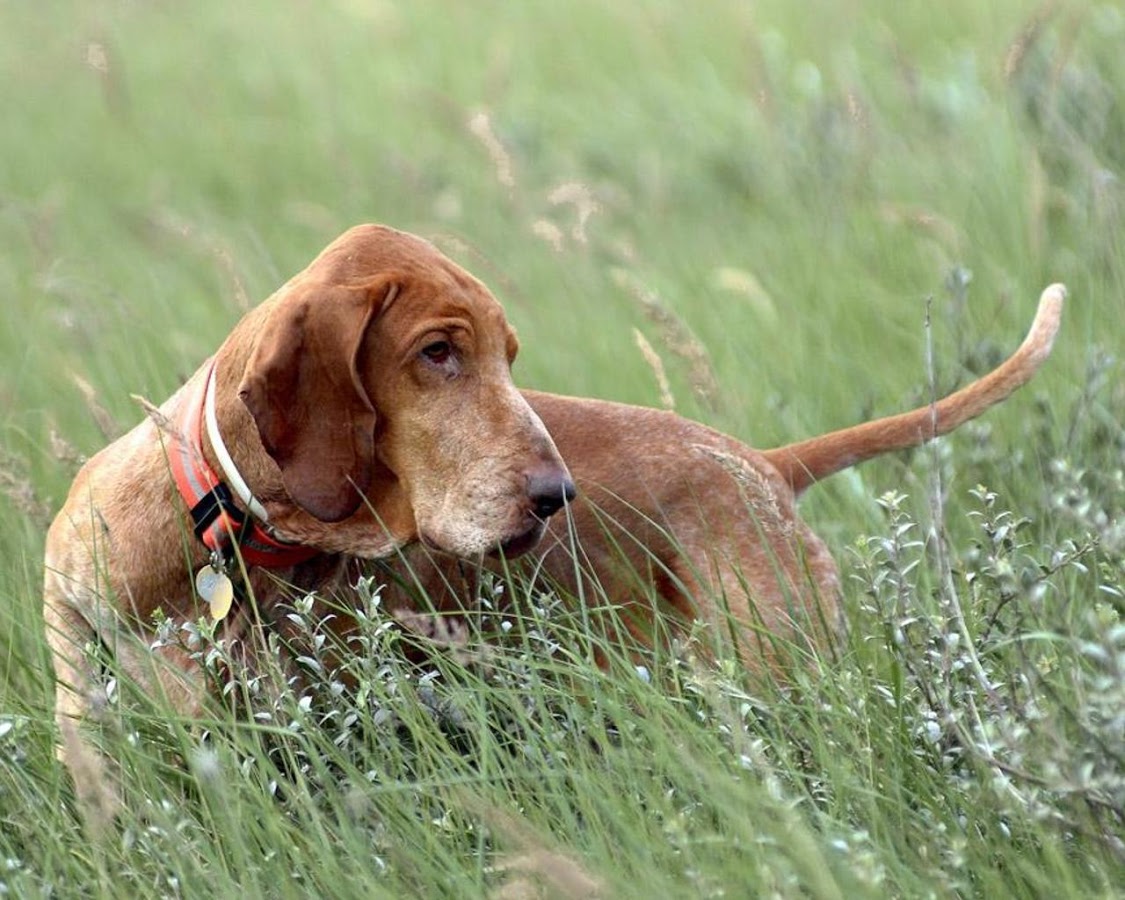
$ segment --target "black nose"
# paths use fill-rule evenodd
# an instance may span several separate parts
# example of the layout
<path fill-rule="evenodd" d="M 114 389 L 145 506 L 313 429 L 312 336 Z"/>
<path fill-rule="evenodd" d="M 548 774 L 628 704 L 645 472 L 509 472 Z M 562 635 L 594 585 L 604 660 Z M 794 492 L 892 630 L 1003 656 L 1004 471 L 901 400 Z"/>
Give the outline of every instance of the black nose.
<path fill-rule="evenodd" d="M 558 511 L 566 504 L 574 500 L 577 494 L 575 484 L 566 472 L 555 471 L 550 474 L 533 474 L 528 476 L 528 494 L 534 514 L 541 519 L 546 519 Z"/>

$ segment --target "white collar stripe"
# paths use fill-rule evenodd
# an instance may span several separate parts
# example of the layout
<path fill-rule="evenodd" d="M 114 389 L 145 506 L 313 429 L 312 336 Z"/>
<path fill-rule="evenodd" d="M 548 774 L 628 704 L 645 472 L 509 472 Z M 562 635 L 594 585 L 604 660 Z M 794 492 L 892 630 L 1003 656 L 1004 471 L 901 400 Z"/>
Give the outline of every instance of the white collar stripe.
<path fill-rule="evenodd" d="M 226 483 L 254 517 L 263 523 L 268 522 L 268 514 L 263 506 L 255 497 L 238 470 L 220 434 L 215 409 L 215 388 L 216 376 L 215 367 L 212 367 L 208 380 L 205 402 L 205 422 L 209 440 L 224 475 Z"/>

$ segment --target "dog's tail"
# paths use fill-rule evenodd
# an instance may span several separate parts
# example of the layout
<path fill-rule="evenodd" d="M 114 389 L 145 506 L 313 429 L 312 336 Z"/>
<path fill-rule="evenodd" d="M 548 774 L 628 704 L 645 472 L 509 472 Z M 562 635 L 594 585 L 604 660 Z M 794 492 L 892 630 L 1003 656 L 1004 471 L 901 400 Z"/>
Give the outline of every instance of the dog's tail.
<path fill-rule="evenodd" d="M 916 446 L 953 430 L 1006 398 L 1030 379 L 1049 355 L 1059 326 L 1066 293 L 1065 285 L 1053 284 L 1043 291 L 1035 318 L 1025 340 L 1012 356 L 990 373 L 939 401 L 903 414 L 886 417 L 764 452 L 766 456 L 798 494 L 814 483 L 846 468 L 884 453 Z"/>

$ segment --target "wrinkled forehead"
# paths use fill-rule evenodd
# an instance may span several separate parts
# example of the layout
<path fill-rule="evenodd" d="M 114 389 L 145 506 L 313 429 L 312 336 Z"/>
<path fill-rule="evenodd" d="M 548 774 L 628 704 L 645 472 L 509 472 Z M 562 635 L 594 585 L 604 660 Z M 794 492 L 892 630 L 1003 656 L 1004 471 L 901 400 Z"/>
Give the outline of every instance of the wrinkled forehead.
<path fill-rule="evenodd" d="M 399 291 L 380 317 L 383 321 L 425 318 L 470 319 L 484 333 L 494 337 L 510 360 L 518 350 L 517 338 L 500 304 L 483 283 L 444 255 L 431 243 L 414 235 L 377 225 L 362 225 L 350 229 L 328 246 L 301 275 L 313 281 L 345 286 L 363 286 L 377 279 L 387 277 L 398 283 Z"/>
<path fill-rule="evenodd" d="M 467 324 L 482 350 L 487 348 L 504 353 L 510 359 L 514 358 L 518 345 L 515 333 L 501 305 L 485 286 L 462 270 L 434 270 L 404 279 L 396 296 L 383 310 L 378 319 L 386 325 L 404 331 L 426 327 L 449 327 Z"/>

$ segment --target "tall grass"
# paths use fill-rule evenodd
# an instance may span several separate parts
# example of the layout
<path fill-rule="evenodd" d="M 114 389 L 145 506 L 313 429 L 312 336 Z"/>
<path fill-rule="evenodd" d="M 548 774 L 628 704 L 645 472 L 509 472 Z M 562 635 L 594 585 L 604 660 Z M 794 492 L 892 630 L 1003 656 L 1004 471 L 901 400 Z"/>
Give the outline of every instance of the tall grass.
<path fill-rule="evenodd" d="M 1125 457 L 1122 298 L 1125 294 L 1124 16 L 1114 4 L 714 3 L 699 12 L 664 3 L 197 4 L 189 14 L 161 4 L 58 2 L 0 7 L 0 292 L 0 674 L 0 892 L 16 896 L 1021 896 L 1116 896 L 1125 882 L 1125 630 Z M 361 689 L 341 692 L 331 660 L 308 657 L 305 680 L 268 691 L 252 671 L 234 681 L 253 700 L 191 722 L 118 684 L 102 736 L 122 767 L 128 809 L 112 841 L 92 845 L 82 834 L 67 777 L 54 760 L 50 670 L 39 613 L 43 532 L 82 459 L 141 417 L 133 393 L 161 400 L 216 347 L 233 322 L 349 224 L 375 219 L 427 235 L 492 286 L 522 334 L 516 380 L 528 386 L 674 407 L 763 447 L 914 405 L 987 369 L 1019 341 L 1043 284 L 1064 280 L 1072 292 L 1056 353 L 1029 389 L 940 445 L 851 471 L 812 491 L 802 512 L 831 543 L 843 570 L 849 629 L 838 651 L 786 686 L 750 681 L 734 661 L 700 664 L 691 639 L 649 659 L 600 645 L 606 668 L 592 665 L 585 613 L 562 596 L 531 594 L 503 615 L 485 604 L 421 659 L 383 609 L 376 581 L 340 599 L 365 611 L 362 630 L 343 655 Z M 316 604 L 298 599 L 293 612 L 312 647 L 325 627 Z M 212 663 L 226 652 L 204 633 L 174 632 Z M 938 364 L 930 385 L 924 363 L 927 340 Z"/>

